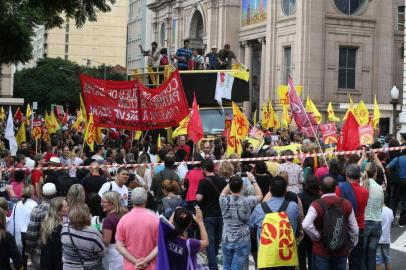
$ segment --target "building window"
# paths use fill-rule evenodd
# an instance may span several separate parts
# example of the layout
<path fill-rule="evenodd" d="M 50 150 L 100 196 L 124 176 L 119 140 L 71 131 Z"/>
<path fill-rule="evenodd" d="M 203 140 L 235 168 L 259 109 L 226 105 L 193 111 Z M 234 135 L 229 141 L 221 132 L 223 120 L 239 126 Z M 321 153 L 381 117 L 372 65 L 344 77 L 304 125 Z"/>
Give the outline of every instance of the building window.
<path fill-rule="evenodd" d="M 344 14 L 349 15 L 353 15 L 359 11 L 367 2 L 367 0 L 334 0 L 336 6 L 338 10 Z"/>
<path fill-rule="evenodd" d="M 65 43 L 69 43 L 69 36 L 67 33 L 65 36 Z"/>
<path fill-rule="evenodd" d="M 405 6 L 398 6 L 398 19 L 397 30 L 400 31 L 404 31 L 405 27 Z"/>
<path fill-rule="evenodd" d="M 357 48 L 351 47 L 340 47 L 339 52 L 339 65 L 338 84 L 338 88 L 349 89 L 355 89 L 356 66 L 356 62 Z"/>
<path fill-rule="evenodd" d="M 282 9 L 283 13 L 287 16 L 294 14 L 296 7 L 296 0 L 282 0 Z"/>
<path fill-rule="evenodd" d="M 284 60 L 285 72 L 284 77 L 286 85 L 288 81 L 288 77 L 291 75 L 292 71 L 292 61 L 291 48 L 290 46 L 288 47 L 284 47 Z"/>
<path fill-rule="evenodd" d="M 68 45 L 65 45 L 65 53 L 68 53 Z"/>

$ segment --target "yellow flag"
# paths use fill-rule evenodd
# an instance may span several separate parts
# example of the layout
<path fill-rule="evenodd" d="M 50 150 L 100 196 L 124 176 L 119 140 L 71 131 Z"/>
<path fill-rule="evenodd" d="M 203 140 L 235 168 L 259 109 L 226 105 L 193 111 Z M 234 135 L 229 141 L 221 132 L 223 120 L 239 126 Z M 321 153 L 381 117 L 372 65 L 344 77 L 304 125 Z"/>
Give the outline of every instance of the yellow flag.
<path fill-rule="evenodd" d="M 100 127 L 96 127 L 95 132 L 95 139 L 96 143 L 100 145 L 101 143 L 102 145 L 102 138 L 103 140 L 102 133 L 102 128 Z"/>
<path fill-rule="evenodd" d="M 173 131 L 172 127 L 168 127 L 170 128 L 166 128 L 167 134 L 167 142 L 171 144 L 173 144 L 173 138 L 172 133 L 173 135 Z"/>
<path fill-rule="evenodd" d="M 238 78 L 247 82 L 249 81 L 249 75 L 250 77 L 249 71 L 245 70 L 235 69 L 225 72 L 228 74 L 236 78 Z"/>
<path fill-rule="evenodd" d="M 306 103 L 306 110 L 307 112 L 312 114 L 318 125 L 319 124 L 320 124 L 322 120 L 322 116 L 315 105 L 314 104 L 310 97 L 308 95 Z"/>
<path fill-rule="evenodd" d="M 30 106 L 29 102 L 27 105 L 26 112 L 26 118 L 27 120 L 30 119 L 31 115 L 32 115 L 32 111 L 30 107 Z"/>
<path fill-rule="evenodd" d="M 255 126 L 257 123 L 257 111 L 256 109 L 253 115 L 253 125 Z"/>
<path fill-rule="evenodd" d="M 47 127 L 49 135 L 55 133 L 60 129 L 59 124 L 55 116 L 53 111 L 52 110 L 49 116 L 46 111 L 45 122 L 45 123 Z M 47 120 L 48 118 L 48 122 Z"/>
<path fill-rule="evenodd" d="M 374 104 L 373 121 L 373 125 L 374 129 L 377 129 L 379 126 L 379 120 L 381 116 L 379 106 L 377 102 L 376 94 L 374 100 Z"/>
<path fill-rule="evenodd" d="M 161 142 L 161 138 L 159 133 L 158 135 L 157 144 L 157 148 L 158 150 L 162 148 Z"/>
<path fill-rule="evenodd" d="M 271 101 L 269 101 L 268 104 L 268 111 L 270 115 L 270 119 L 268 123 L 268 128 L 273 128 L 277 129 L 280 128 L 280 123 L 278 117 L 273 108 Z"/>
<path fill-rule="evenodd" d="M 331 102 L 329 102 L 327 109 L 327 111 L 328 121 L 332 122 L 336 122 L 340 121 L 339 117 L 336 117 L 334 111 L 333 112 L 333 107 Z"/>
<path fill-rule="evenodd" d="M 133 139 L 134 140 L 140 141 L 140 140 L 142 136 L 142 131 L 135 131 Z"/>
<path fill-rule="evenodd" d="M 237 130 L 237 126 L 235 122 L 236 121 L 232 121 L 230 133 L 227 139 L 227 149 L 226 153 L 228 158 L 231 154 L 235 153 L 240 155 L 242 152 L 242 148 L 241 141 L 238 134 Z"/>
<path fill-rule="evenodd" d="M 94 150 L 95 134 L 95 128 L 93 118 L 93 114 L 91 113 L 89 117 L 89 119 L 87 127 L 85 133 L 84 140 L 91 150 L 92 151 Z"/>
<path fill-rule="evenodd" d="M 5 113 L 3 105 L 0 109 L 0 121 L 5 121 L 6 116 Z"/>
<path fill-rule="evenodd" d="M 76 118 L 74 123 L 72 124 L 72 128 L 74 128 L 78 131 L 81 131 L 81 124 L 86 121 L 83 117 L 83 115 L 81 111 L 80 110 Z"/>
<path fill-rule="evenodd" d="M 347 119 L 347 116 L 350 111 L 353 113 L 354 113 L 353 103 L 350 93 L 349 95 L 349 107 L 346 112 L 344 116 L 343 121 Z"/>
<path fill-rule="evenodd" d="M 155 73 L 154 72 L 153 68 L 150 66 L 147 67 L 147 72 L 149 73 L 149 77 L 153 85 L 157 85 L 157 77 Z"/>
<path fill-rule="evenodd" d="M 267 103 L 264 103 L 261 114 L 262 114 L 261 117 L 261 126 L 266 129 L 268 128 L 268 124 L 270 117 L 266 104 Z"/>
<path fill-rule="evenodd" d="M 360 126 L 367 125 L 369 121 L 369 112 L 363 100 L 361 100 L 357 106 L 354 112 L 355 118 L 357 119 L 358 123 Z"/>
<path fill-rule="evenodd" d="M 278 92 L 277 90 L 280 99 L 279 101 L 281 106 L 286 106 L 290 105 L 288 94 L 288 85 L 279 85 L 278 90 Z M 302 90 L 302 86 L 298 85 L 296 85 L 295 88 L 298 95 L 300 98 Z"/>
<path fill-rule="evenodd" d="M 289 127 L 290 119 L 289 120 L 288 106 L 282 106 L 282 112 L 281 121 L 281 125 L 282 127 L 287 128 Z"/>
<path fill-rule="evenodd" d="M 172 138 L 174 138 L 182 135 L 186 135 L 187 133 L 187 124 L 189 121 L 190 115 L 189 115 L 186 117 L 181 121 L 180 122 L 178 128 L 175 129 L 172 134 Z"/>
<path fill-rule="evenodd" d="M 26 130 L 24 121 L 22 121 L 20 126 L 17 132 L 16 137 L 17 144 L 19 145 L 23 142 L 26 142 Z"/>
<path fill-rule="evenodd" d="M 237 134 L 238 139 L 244 139 L 248 133 L 249 129 L 249 122 L 246 117 L 241 111 L 238 107 L 234 102 L 232 102 L 233 112 L 233 121 L 231 122 L 235 123 L 236 134 Z"/>
<path fill-rule="evenodd" d="M 85 105 L 81 94 L 80 96 L 80 111 L 82 115 L 82 120 L 86 122 L 87 118 L 87 114 Z"/>

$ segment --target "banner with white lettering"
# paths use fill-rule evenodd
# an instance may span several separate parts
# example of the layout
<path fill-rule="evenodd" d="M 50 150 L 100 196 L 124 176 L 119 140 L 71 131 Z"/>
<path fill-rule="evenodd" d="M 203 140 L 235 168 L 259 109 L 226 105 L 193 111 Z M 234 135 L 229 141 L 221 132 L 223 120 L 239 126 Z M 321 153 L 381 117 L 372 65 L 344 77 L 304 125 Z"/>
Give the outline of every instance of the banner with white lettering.
<path fill-rule="evenodd" d="M 93 113 L 94 121 L 95 125 L 99 127 L 109 127 L 140 130 L 148 130 L 165 128 L 175 126 L 188 115 L 189 111 L 188 105 L 178 71 L 174 71 L 164 84 L 156 88 L 150 89 L 143 85 L 138 81 L 108 81 L 92 78 L 83 74 L 80 75 L 82 86 L 83 95 L 87 113 Z"/>

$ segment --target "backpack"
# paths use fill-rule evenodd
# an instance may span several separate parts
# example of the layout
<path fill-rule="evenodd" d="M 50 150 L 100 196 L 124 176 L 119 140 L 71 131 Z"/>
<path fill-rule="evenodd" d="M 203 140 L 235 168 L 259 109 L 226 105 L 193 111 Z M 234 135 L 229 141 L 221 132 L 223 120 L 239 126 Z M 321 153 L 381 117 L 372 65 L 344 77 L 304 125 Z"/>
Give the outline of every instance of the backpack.
<path fill-rule="evenodd" d="M 159 64 L 162 66 L 164 65 L 168 65 L 169 63 L 168 56 L 166 55 L 162 55 L 162 57 Z"/>
<path fill-rule="evenodd" d="M 285 211 L 290 203 L 285 199 L 277 212 L 273 212 L 265 202 L 261 204 L 262 210 L 264 211 L 265 215 L 262 225 L 262 230 L 259 242 L 258 243 L 258 257 L 257 259 L 258 269 L 286 266 L 298 266 L 298 256 L 295 236 L 292 225 L 290 224 L 288 216 Z"/>
<path fill-rule="evenodd" d="M 348 230 L 346 217 L 344 215 L 343 210 L 341 206 L 344 199 L 340 198 L 336 203 L 329 205 L 324 201 L 320 199 L 316 201 L 324 210 L 323 222 L 323 226 L 321 234 L 323 244 L 325 248 L 329 251 L 333 252 L 338 251 L 344 248 L 348 241 Z"/>

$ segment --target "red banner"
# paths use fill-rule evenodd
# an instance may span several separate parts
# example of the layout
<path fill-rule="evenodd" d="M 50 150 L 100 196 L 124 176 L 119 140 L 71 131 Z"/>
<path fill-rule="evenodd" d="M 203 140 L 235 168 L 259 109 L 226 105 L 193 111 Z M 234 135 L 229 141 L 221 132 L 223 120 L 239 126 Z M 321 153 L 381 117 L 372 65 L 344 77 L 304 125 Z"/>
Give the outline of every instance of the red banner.
<path fill-rule="evenodd" d="M 370 145 L 373 143 L 374 133 L 373 127 L 369 125 L 366 125 L 358 127 L 359 133 L 360 146 L 361 145 Z"/>
<path fill-rule="evenodd" d="M 148 130 L 165 128 L 175 126 L 189 114 L 189 108 L 178 71 L 175 71 L 165 83 L 159 87 L 152 89 L 147 88 L 138 81 L 107 81 L 92 78 L 83 74 L 80 75 L 84 100 L 86 108 L 88 114 L 93 113 L 95 126 L 102 127 L 109 127 L 138 130 Z"/>
<path fill-rule="evenodd" d="M 326 144 L 337 143 L 338 141 L 337 134 L 337 130 L 336 125 L 333 121 L 333 123 L 328 123 L 320 125 L 320 129 L 322 134 L 323 143 Z"/>

